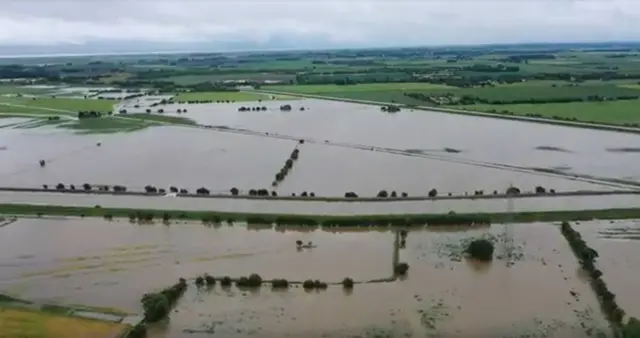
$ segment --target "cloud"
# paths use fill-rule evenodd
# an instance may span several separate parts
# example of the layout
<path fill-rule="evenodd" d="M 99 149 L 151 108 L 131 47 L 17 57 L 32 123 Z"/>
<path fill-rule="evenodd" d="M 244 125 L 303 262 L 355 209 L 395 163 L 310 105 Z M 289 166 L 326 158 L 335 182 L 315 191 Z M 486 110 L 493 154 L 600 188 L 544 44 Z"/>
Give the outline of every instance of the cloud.
<path fill-rule="evenodd" d="M 361 46 L 468 44 L 478 43 L 640 40 L 640 2 L 633 0 L 434 0 L 413 1 L 393 0 L 353 0 L 331 1 L 296 0 L 127 0 L 0 0 L 2 5 L 0 16 L 0 46 L 83 44 L 87 43 L 140 41 L 167 44 L 205 44 L 209 46 L 223 46 L 231 43 L 264 46 L 277 42 L 307 47 L 311 44 L 319 44 L 323 47 L 356 45 Z"/>

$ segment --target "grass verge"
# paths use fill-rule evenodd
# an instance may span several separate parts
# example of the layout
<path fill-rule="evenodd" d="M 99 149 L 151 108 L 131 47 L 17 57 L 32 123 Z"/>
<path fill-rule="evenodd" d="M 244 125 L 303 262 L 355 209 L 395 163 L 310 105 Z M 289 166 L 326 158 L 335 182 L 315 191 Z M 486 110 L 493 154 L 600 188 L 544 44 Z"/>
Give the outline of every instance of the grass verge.
<path fill-rule="evenodd" d="M 413 221 L 425 223 L 447 219 L 474 220 L 496 223 L 507 222 L 517 222 L 521 223 L 534 222 L 545 222 L 599 219 L 631 219 L 640 218 L 640 208 L 587 210 L 534 212 L 498 213 L 425 214 L 387 215 L 364 215 L 342 216 L 319 215 L 268 214 L 203 211 L 159 210 L 119 208 L 86 207 L 72 206 L 19 204 L 0 204 L 0 214 L 9 215 L 74 216 L 97 217 L 131 217 L 137 215 L 151 215 L 158 220 L 167 216 L 171 219 L 194 220 L 208 220 L 259 221 L 275 222 L 280 220 L 295 221 L 312 221 L 318 224 L 326 224 L 330 225 L 343 224 L 351 226 L 360 224 L 364 225 L 368 222 L 379 224 L 381 222 L 409 224 Z"/>

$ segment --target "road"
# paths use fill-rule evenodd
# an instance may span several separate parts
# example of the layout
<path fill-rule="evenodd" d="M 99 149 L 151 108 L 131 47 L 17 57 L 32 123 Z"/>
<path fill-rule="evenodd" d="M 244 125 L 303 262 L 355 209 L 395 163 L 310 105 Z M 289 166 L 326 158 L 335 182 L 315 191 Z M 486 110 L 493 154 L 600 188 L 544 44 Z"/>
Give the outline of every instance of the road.
<path fill-rule="evenodd" d="M 128 196 L 54 193 L 0 192 L 0 204 L 30 204 L 92 207 L 96 205 L 113 208 L 229 212 L 242 213 L 269 213 L 311 215 L 365 215 L 447 213 L 453 211 L 460 213 L 487 213 L 508 211 L 508 199 L 446 200 L 420 201 L 356 202 L 338 202 L 240 199 L 171 197 L 155 196 Z M 545 211 L 598 210 L 616 208 L 636 208 L 640 203 L 640 196 L 632 195 L 605 195 L 607 196 L 555 197 L 540 197 L 516 198 L 511 200 L 512 212 Z"/>

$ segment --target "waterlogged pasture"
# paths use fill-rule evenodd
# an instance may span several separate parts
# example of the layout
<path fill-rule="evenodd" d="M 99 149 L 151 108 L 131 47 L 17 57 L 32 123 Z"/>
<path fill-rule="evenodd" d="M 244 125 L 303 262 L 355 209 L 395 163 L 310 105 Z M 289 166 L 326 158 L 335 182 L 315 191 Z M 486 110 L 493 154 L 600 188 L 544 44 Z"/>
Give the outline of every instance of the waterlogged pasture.
<path fill-rule="evenodd" d="M 635 220 L 613 222 L 605 221 L 582 222 L 578 225 L 574 225 L 574 229 L 580 232 L 587 244 L 598 252 L 597 267 L 604 273 L 602 277 L 616 297 L 618 304 L 631 316 L 640 316 L 640 296 L 637 291 L 637 286 L 640 282 L 640 245 L 640 221 Z"/>
<path fill-rule="evenodd" d="M 366 232 L 336 233 L 328 231 L 308 231 L 261 229 L 249 230 L 243 225 L 208 227 L 198 223 L 140 225 L 121 220 L 110 222 L 93 219 L 21 219 L 0 229 L 0 291 L 27 299 L 114 308 L 135 312 L 139 311 L 139 299 L 145 293 L 173 284 L 180 277 L 192 278 L 206 272 L 215 275 L 236 277 L 256 273 L 268 278 L 285 278 L 289 280 L 320 279 L 330 282 L 338 282 L 348 275 L 359 281 L 388 277 L 392 271 L 392 252 L 394 236 L 390 233 L 378 231 Z M 295 245 L 296 240 L 315 243 L 317 247 L 311 250 L 297 251 Z"/>
<path fill-rule="evenodd" d="M 150 184 L 165 188 L 171 185 L 192 190 L 205 186 L 214 191 L 227 191 L 234 186 L 243 189 L 267 187 L 272 183 L 274 173 L 278 171 L 296 144 L 294 141 L 271 139 L 226 133 L 219 133 L 179 127 L 158 127 L 136 132 L 105 135 L 75 135 L 59 131 L 45 132 L 38 130 L 20 132 L 13 130 L 0 134 L 0 144 L 8 148 L 0 153 L 0 185 L 11 186 L 38 186 L 45 184 L 52 186 L 60 182 L 67 184 L 120 184 L 132 189 L 142 190 L 145 185 Z M 37 163 L 42 159 L 47 161 L 46 167 L 42 168 Z"/>
<path fill-rule="evenodd" d="M 190 287 L 167 323 L 151 329 L 151 338 L 179 337 L 269 337 L 278 336 L 301 337 L 394 337 L 471 336 L 512 337 L 516 336 L 539 337 L 581 337 L 602 331 L 606 335 L 606 324 L 590 287 L 578 272 L 576 261 L 556 226 L 547 224 L 496 226 L 471 230 L 454 231 L 443 229 L 409 231 L 406 248 L 400 250 L 400 260 L 411 264 L 407 279 L 389 283 L 356 285 L 352 292 L 346 292 L 339 286 L 330 286 L 328 290 L 308 292 L 292 286 L 288 291 L 271 291 L 268 286 L 256 291 L 242 291 L 235 288 L 222 289 L 219 285 L 209 288 Z M 462 255 L 463 243 L 471 239 L 485 236 L 491 238 L 497 243 L 493 263 L 484 264 L 468 260 Z M 358 266 L 350 268 L 351 276 L 387 264 L 387 259 L 373 263 L 363 245 L 353 245 L 348 254 L 362 261 Z M 344 236 L 363 239 L 365 243 L 377 243 L 370 232 L 334 235 L 339 239 Z M 316 248 L 310 255 L 325 250 L 326 241 L 318 239 Z M 340 269 L 348 263 L 341 259 L 329 263 L 333 269 Z M 393 236 L 390 232 L 372 235 L 386 238 L 388 242 Z M 300 235 L 292 233 L 292 240 Z"/>
<path fill-rule="evenodd" d="M 441 152 L 446 148 L 457 150 L 461 153 L 447 155 L 474 160 L 531 167 L 552 168 L 584 174 L 640 180 L 637 173 L 640 169 L 639 152 L 612 152 L 607 149 L 625 147 L 640 148 L 640 136 L 637 135 L 477 117 L 406 109 L 398 113 L 392 114 L 381 112 L 379 107 L 342 102 L 307 99 L 294 101 L 273 101 L 214 104 L 171 105 L 163 107 L 168 114 L 184 108 L 189 110 L 186 116 L 199 123 L 249 129 L 272 134 L 277 133 L 315 140 L 321 142 L 328 141 L 354 145 L 378 146 L 399 150 Z M 237 112 L 238 107 L 243 106 L 266 106 L 268 111 L 255 111 Z M 293 111 L 281 112 L 278 108 L 283 104 L 291 104 Z M 299 107 L 306 107 L 305 111 L 300 111 Z"/>

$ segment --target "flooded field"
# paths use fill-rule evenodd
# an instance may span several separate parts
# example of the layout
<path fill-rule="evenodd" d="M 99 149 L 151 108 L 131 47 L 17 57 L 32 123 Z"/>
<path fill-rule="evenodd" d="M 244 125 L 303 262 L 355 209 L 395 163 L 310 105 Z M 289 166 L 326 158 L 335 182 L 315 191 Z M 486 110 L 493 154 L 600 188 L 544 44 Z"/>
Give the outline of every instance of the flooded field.
<path fill-rule="evenodd" d="M 321 196 L 338 196 L 352 190 L 362 196 L 374 196 L 382 189 L 389 191 L 406 192 L 411 196 L 426 196 L 433 187 L 442 195 L 449 193 L 462 196 L 465 192 L 472 195 L 475 190 L 482 190 L 488 195 L 494 191 L 503 192 L 512 184 L 524 191 L 534 192 L 537 185 L 558 191 L 577 190 L 612 190 L 610 186 L 574 181 L 564 178 L 489 168 L 434 159 L 388 154 L 378 152 L 329 146 L 322 144 L 304 144 L 299 147 L 300 155 L 291 172 L 277 189 L 280 194 L 299 193 L 303 191 L 312 191 Z"/>
<path fill-rule="evenodd" d="M 207 272 L 214 275 L 238 277 L 255 272 L 267 278 L 285 278 L 291 280 L 311 278 L 336 283 L 349 276 L 357 280 L 367 280 L 390 276 L 392 269 L 392 252 L 394 236 L 390 233 L 377 231 L 367 232 L 337 233 L 326 231 L 309 232 L 301 231 L 249 230 L 241 224 L 214 228 L 195 223 L 143 225 L 131 224 L 125 220 L 110 222 L 86 219 L 37 220 L 33 219 L 22 219 L 0 229 L 0 291 L 31 300 L 48 301 L 59 301 L 64 303 L 116 308 L 136 312 L 140 309 L 139 300 L 143 294 L 175 283 L 179 277 L 193 278 Z M 296 240 L 315 243 L 318 248 L 298 252 L 295 246 Z M 352 255 L 355 249 L 359 255 Z"/>
<path fill-rule="evenodd" d="M 407 279 L 390 283 L 356 285 L 352 292 L 346 292 L 339 286 L 331 286 L 328 290 L 308 292 L 298 288 L 275 292 L 266 287 L 256 291 L 241 291 L 235 288 L 224 289 L 219 286 L 198 289 L 192 286 L 182 299 L 168 324 L 160 324 L 152 330 L 151 337 L 262 337 L 446 337 L 452 336 L 497 337 L 581 337 L 601 331 L 606 334 L 607 325 L 599 310 L 597 302 L 588 284 L 580 275 L 573 255 L 556 227 L 548 224 L 496 226 L 471 231 L 421 230 L 409 232 L 406 249 L 401 250 L 400 259 L 409 263 L 410 269 Z M 479 237 L 490 237 L 497 243 L 494 263 L 483 264 L 468 260 L 462 256 L 463 242 Z M 359 245 L 351 248 L 348 254 L 362 260 L 359 265 L 348 268 L 352 275 L 379 267 L 380 262 L 370 261 L 371 256 Z M 337 260 L 315 265 L 318 272 L 330 273 L 351 264 L 348 260 Z M 377 243 L 368 232 L 348 235 L 368 243 Z M 325 250 L 326 241 L 322 240 L 312 254 Z M 393 236 L 389 232 L 380 246 Z M 306 274 L 300 273 L 298 278 L 306 278 Z"/>
<path fill-rule="evenodd" d="M 637 173 L 640 168 L 639 153 L 611 153 L 606 148 L 629 147 L 640 147 L 640 136 L 628 134 L 468 116 L 405 110 L 396 114 L 384 113 L 376 106 L 321 100 L 300 100 L 296 101 L 270 101 L 221 104 L 183 105 L 164 106 L 166 113 L 187 107 L 189 112 L 186 116 L 204 124 L 229 126 L 316 139 L 401 149 L 410 149 L 432 151 L 447 148 L 460 150 L 459 157 L 498 163 L 545 168 L 563 168 L 568 171 L 602 176 L 626 178 L 640 180 Z M 269 108 L 266 112 L 258 111 L 237 112 L 238 107 L 243 106 L 265 106 Z M 289 112 L 280 112 L 279 105 L 289 103 L 294 109 Z M 547 151 L 551 148 L 561 149 L 564 151 Z M 306 107 L 305 111 L 298 111 L 301 106 Z M 596 156 L 599 161 L 591 161 Z"/>
<path fill-rule="evenodd" d="M 572 227 L 581 233 L 587 244 L 598 252 L 597 266 L 603 273 L 603 278 L 609 288 L 616 296 L 616 300 L 621 308 L 630 316 L 640 316 L 640 296 L 637 292 L 637 287 L 640 283 L 640 221 L 635 220 L 609 222 L 605 221 L 583 222 Z"/>
<path fill-rule="evenodd" d="M 79 185 L 84 183 L 99 184 L 121 184 L 133 189 L 142 189 L 147 183 L 165 188 L 172 185 L 193 190 L 206 185 L 211 191 L 227 191 L 234 186 L 240 189 L 262 188 L 270 186 L 274 174 L 280 169 L 297 142 L 226 133 L 220 133 L 177 127 L 157 127 L 133 133 L 98 135 L 75 135 L 62 131 L 31 130 L 27 131 L 10 130 L 0 135 L 0 145 L 7 147 L 0 155 L 0 185 L 21 186 L 39 186 L 43 184 L 55 185 L 60 182 Z M 47 166 L 42 168 L 37 164 L 40 159 L 47 160 Z"/>

